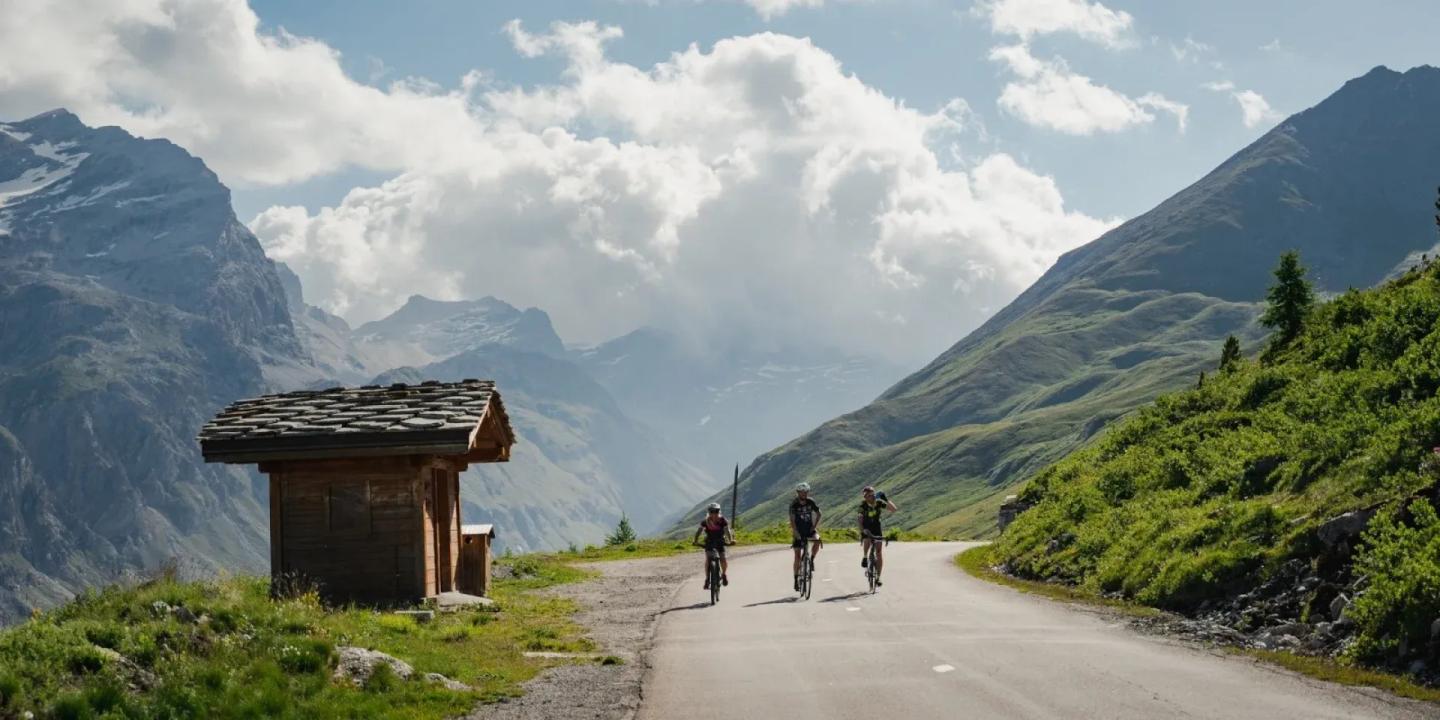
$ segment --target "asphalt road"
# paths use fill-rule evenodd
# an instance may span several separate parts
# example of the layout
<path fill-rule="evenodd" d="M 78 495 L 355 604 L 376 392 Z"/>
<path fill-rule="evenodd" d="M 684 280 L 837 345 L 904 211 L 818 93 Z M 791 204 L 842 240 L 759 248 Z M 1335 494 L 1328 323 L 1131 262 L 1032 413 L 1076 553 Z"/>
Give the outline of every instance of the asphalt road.
<path fill-rule="evenodd" d="M 1340 718 L 1438 718 L 1440 707 L 1396 699 L 1377 691 L 1353 689 L 1316 681 L 1241 658 L 1137 633 L 1115 619 L 1027 595 L 972 578 L 950 562 L 968 543 L 895 543 L 888 547 L 884 587 L 875 595 L 866 595 L 858 545 L 827 545 L 817 559 L 815 590 L 810 601 L 798 601 L 790 588 L 790 553 L 784 550 L 735 559 L 719 606 L 709 606 L 699 566 L 657 628 L 639 716 L 644 719 L 766 718 L 848 720 L 955 718 L 1009 719 L 1014 718 L 1225 718 L 1266 720 Z"/>

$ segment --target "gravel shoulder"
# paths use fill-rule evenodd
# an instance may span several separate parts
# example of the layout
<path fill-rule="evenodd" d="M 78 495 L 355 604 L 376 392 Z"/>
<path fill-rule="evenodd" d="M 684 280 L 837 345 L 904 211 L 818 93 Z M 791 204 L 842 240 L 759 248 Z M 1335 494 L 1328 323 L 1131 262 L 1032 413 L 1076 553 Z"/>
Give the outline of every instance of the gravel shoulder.
<path fill-rule="evenodd" d="M 575 620 L 587 628 L 601 655 L 613 655 L 625 661 L 617 665 L 582 663 L 561 665 L 546 671 L 524 686 L 525 695 L 503 702 L 479 706 L 464 720 L 558 720 L 627 719 L 635 716 L 642 697 L 642 684 L 658 619 L 668 611 L 693 604 L 682 601 L 686 581 L 702 579 L 701 556 L 693 553 L 674 557 L 600 562 L 578 565 L 602 573 L 598 578 L 548 589 L 547 593 L 576 600 L 583 608 Z M 773 550 L 778 546 L 731 550 L 730 558 Z M 692 589 L 696 603 L 701 600 L 699 585 Z"/>

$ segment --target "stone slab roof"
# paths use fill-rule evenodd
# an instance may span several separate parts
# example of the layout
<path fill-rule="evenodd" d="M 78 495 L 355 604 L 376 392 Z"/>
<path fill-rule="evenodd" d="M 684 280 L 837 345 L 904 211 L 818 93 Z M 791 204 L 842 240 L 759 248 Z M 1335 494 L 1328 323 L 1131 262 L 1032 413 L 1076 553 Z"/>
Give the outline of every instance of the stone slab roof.
<path fill-rule="evenodd" d="M 430 381 L 415 385 L 370 386 L 284 393 L 243 400 L 231 404 L 201 429 L 198 438 L 206 462 L 253 462 L 271 460 L 413 454 L 459 455 L 469 451 L 472 438 L 484 423 L 497 430 L 498 439 L 508 447 L 515 439 L 499 393 L 491 381 L 469 379 L 450 383 Z"/>

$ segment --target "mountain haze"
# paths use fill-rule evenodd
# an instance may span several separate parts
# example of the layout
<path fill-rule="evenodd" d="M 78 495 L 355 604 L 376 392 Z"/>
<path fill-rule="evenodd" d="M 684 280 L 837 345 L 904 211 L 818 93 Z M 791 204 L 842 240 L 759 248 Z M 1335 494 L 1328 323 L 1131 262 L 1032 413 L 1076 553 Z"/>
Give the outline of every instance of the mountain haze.
<path fill-rule="evenodd" d="M 1110 422 L 1162 392 L 1193 382 L 1200 371 L 1214 367 L 1223 337 L 1235 333 L 1249 349 L 1262 335 L 1255 321 L 1277 257 L 1286 249 L 1298 249 L 1322 293 L 1374 285 L 1435 243 L 1429 211 L 1440 166 L 1440 135 L 1433 128 L 1440 111 L 1440 70 L 1426 66 L 1402 73 L 1380 68 L 1350 82 L 1323 102 L 1288 119 L 1197 182 L 1150 211 L 1063 256 L 1040 280 L 976 331 L 860 411 L 844 415 L 756 459 L 741 478 L 743 517 L 757 522 L 779 519 L 793 482 L 809 480 L 822 501 L 849 503 L 863 484 L 883 484 L 901 507 L 898 524 L 933 533 L 985 534 L 994 530 L 994 510 L 1003 491 L 1090 440 Z"/>
<path fill-rule="evenodd" d="M 650 428 L 629 419 L 613 397 L 581 369 L 567 360 L 503 345 L 485 345 L 421 368 L 401 368 L 376 378 L 379 384 L 435 379 L 445 381 L 481 376 L 495 380 L 503 395 L 518 438 L 509 463 L 471 466 L 462 478 L 461 493 L 467 522 L 494 522 L 502 545 L 518 549 L 562 549 L 571 543 L 581 546 L 599 542 L 626 514 L 640 533 L 660 530 L 680 512 L 714 489 L 713 478 L 677 458 Z"/>

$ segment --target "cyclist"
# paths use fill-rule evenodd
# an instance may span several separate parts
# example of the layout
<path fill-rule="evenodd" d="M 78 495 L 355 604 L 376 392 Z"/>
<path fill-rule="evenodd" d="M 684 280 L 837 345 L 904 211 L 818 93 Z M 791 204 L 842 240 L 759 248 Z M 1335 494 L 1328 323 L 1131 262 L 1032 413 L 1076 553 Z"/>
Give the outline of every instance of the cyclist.
<path fill-rule="evenodd" d="M 725 545 L 735 543 L 734 537 L 727 519 L 721 513 L 721 506 L 717 503 L 711 503 L 707 509 L 707 515 L 701 522 L 692 542 L 698 542 L 702 532 L 705 536 L 706 566 L 704 589 L 710 589 L 709 562 L 710 553 L 717 553 L 721 564 L 721 584 L 728 587 L 728 562 L 725 555 Z"/>
<path fill-rule="evenodd" d="M 883 568 L 883 542 L 879 542 L 883 537 L 882 512 L 893 513 L 899 508 L 882 492 L 878 492 L 871 486 L 866 486 L 862 492 L 862 502 L 859 507 L 858 521 L 862 539 L 862 551 L 861 568 L 868 566 L 868 555 L 871 544 L 875 541 L 876 563 L 876 586 L 882 585 L 878 577 Z"/>
<path fill-rule="evenodd" d="M 813 561 L 820 548 L 819 530 L 822 516 L 819 506 L 809 495 L 810 486 L 808 482 L 801 482 L 796 487 L 796 497 L 789 506 L 789 519 L 792 532 L 792 547 L 794 555 L 793 567 L 795 590 L 799 592 L 802 551 L 806 540 L 812 541 L 811 558 L 811 568 L 813 572 Z"/>

